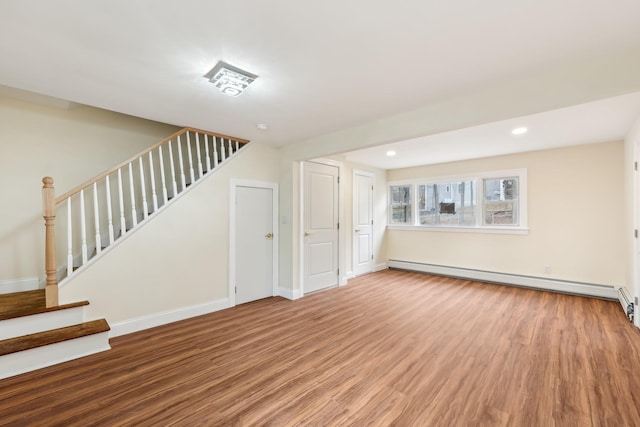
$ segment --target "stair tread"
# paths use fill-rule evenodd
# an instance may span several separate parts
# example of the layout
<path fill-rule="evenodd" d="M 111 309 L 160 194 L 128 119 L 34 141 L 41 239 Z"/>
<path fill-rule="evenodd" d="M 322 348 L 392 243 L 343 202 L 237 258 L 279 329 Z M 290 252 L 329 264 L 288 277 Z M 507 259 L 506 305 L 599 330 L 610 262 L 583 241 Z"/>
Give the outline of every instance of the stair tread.
<path fill-rule="evenodd" d="M 45 300 L 45 290 L 37 290 L 6 294 L 0 294 L 0 320 L 4 320 L 42 313 L 55 311 L 82 306 L 90 304 L 86 301 L 82 301 L 47 308 Z"/>
<path fill-rule="evenodd" d="M 94 334 L 105 332 L 111 330 L 105 319 L 100 319 L 71 326 L 27 335 L 0 341 L 0 356 L 30 349 L 57 343 Z"/>
<path fill-rule="evenodd" d="M 45 305 L 45 292 L 43 288 L 36 290 L 4 294 L 0 294 L 0 313 L 17 306 L 22 306 L 39 307 Z"/>

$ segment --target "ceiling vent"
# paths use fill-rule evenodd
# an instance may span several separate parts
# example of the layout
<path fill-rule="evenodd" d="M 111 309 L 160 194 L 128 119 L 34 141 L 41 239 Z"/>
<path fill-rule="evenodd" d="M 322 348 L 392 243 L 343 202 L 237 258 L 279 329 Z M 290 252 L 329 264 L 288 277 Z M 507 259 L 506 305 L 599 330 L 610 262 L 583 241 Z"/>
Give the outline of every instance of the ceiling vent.
<path fill-rule="evenodd" d="M 219 61 L 214 68 L 209 71 L 204 77 L 208 79 L 217 88 L 224 94 L 235 97 L 241 94 L 258 76 L 233 66 L 222 61 Z"/>

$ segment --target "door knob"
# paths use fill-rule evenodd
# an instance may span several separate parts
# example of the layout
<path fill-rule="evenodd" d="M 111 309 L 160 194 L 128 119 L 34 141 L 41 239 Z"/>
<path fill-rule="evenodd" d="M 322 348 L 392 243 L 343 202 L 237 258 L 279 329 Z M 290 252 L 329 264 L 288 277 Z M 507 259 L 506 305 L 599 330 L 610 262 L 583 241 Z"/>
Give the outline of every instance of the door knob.
<path fill-rule="evenodd" d="M 355 231 L 356 233 L 360 232 L 360 229 L 355 229 Z"/>
<path fill-rule="evenodd" d="M 272 239 L 273 237 L 273 233 L 268 233 L 264 236 L 268 239 Z"/>
<path fill-rule="evenodd" d="M 310 236 L 312 234 L 309 232 L 305 232 L 304 235 L 306 237 Z"/>

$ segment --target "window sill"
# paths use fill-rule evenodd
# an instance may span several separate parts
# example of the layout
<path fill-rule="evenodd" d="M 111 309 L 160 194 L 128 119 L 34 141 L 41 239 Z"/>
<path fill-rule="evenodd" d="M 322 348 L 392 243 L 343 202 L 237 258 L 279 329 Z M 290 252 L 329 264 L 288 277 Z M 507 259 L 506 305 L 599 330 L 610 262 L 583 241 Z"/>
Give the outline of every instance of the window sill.
<path fill-rule="evenodd" d="M 403 225 L 387 225 L 388 230 L 416 231 L 427 232 L 442 232 L 465 233 L 494 234 L 503 234 L 528 235 L 530 229 L 523 227 L 492 227 L 488 226 L 480 227 L 452 226 L 425 226 Z"/>

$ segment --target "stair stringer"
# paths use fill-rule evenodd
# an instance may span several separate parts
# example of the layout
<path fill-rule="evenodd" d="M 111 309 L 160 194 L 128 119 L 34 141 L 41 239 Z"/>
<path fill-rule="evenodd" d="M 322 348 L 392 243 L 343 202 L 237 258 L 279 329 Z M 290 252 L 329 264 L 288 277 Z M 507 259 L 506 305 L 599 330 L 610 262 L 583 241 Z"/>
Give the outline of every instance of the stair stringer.
<path fill-rule="evenodd" d="M 231 158 L 193 185 L 175 200 L 158 211 L 145 222 L 99 257 L 62 283 L 60 289 L 60 303 L 89 299 L 91 305 L 86 308 L 87 318 L 107 318 L 112 329 L 110 337 L 229 307 L 228 273 L 229 259 L 229 203 L 231 179 L 257 180 L 271 182 L 278 182 L 280 162 L 277 149 L 252 142 Z"/>

